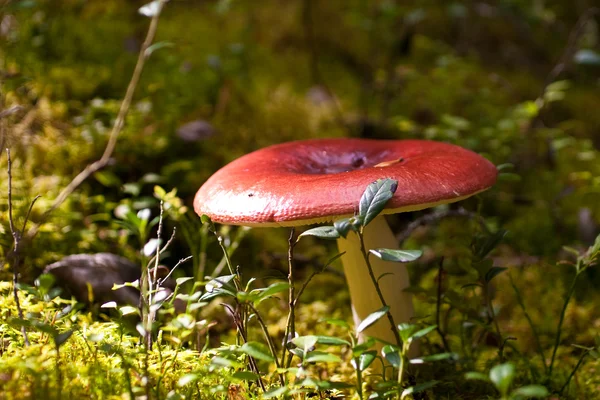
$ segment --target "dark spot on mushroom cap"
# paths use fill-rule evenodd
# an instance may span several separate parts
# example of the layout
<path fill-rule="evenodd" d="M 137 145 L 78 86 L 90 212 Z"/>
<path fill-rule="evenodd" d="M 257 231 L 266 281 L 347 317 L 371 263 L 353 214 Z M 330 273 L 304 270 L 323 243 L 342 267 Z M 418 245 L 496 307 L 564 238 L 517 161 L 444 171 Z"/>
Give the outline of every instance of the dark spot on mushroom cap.
<path fill-rule="evenodd" d="M 197 213 L 209 215 L 213 221 L 230 224 L 249 225 L 276 224 L 282 226 L 295 226 L 306 222 L 325 221 L 331 218 L 353 214 L 366 185 L 385 176 L 398 180 L 398 189 L 385 207 L 397 211 L 416 210 L 438 204 L 454 202 L 489 188 L 496 181 L 497 171 L 494 165 L 481 156 L 466 149 L 446 143 L 417 140 L 374 140 L 337 138 L 308 140 L 278 144 L 257 151 L 237 159 L 214 174 L 195 195 L 194 206 Z M 254 194 L 251 202 L 241 200 L 249 198 L 249 193 Z"/>

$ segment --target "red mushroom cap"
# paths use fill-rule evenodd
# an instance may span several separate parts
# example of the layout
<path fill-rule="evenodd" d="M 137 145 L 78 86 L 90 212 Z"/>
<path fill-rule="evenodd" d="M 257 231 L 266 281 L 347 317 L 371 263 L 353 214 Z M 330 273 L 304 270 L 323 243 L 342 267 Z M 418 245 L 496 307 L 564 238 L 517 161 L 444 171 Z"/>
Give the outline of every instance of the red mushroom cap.
<path fill-rule="evenodd" d="M 297 141 L 274 145 L 246 155 L 225 166 L 208 179 L 195 196 L 194 209 L 200 215 L 206 214 L 215 222 L 251 226 L 296 226 L 328 221 L 353 214 L 358 210 L 358 203 L 366 187 L 377 179 L 392 178 L 398 180 L 398 187 L 393 197 L 386 205 L 385 214 L 423 209 L 440 204 L 455 202 L 487 189 L 496 182 L 497 170 L 493 164 L 478 154 L 455 145 L 423 140 L 376 140 L 339 138 Z"/>

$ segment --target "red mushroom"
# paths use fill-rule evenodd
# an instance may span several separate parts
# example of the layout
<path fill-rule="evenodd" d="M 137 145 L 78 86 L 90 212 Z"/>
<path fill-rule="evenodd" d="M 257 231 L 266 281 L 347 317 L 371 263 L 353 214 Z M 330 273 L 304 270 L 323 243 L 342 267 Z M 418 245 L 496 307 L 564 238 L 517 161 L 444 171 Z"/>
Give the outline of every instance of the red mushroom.
<path fill-rule="evenodd" d="M 461 200 L 487 189 L 495 183 L 497 171 L 493 164 L 475 153 L 454 145 L 437 142 L 417 140 L 374 140 L 341 138 L 297 141 L 267 147 L 237 159 L 215 173 L 197 192 L 194 202 L 195 211 L 200 215 L 206 214 L 217 223 L 262 227 L 276 226 L 287 227 L 315 224 L 351 216 L 358 211 L 358 203 L 365 188 L 371 183 L 381 178 L 391 178 L 398 181 L 398 187 L 381 214 L 413 211 Z M 354 318 L 357 325 L 368 315 L 381 307 L 381 302 L 373 288 L 361 254 L 357 236 L 351 231 L 346 239 L 338 239 L 339 250 L 347 252 L 342 259 L 351 297 Z M 380 280 L 381 289 L 396 323 L 407 322 L 413 314 L 410 296 L 402 290 L 409 285 L 407 270 L 391 262 L 373 258 L 372 263 L 375 276 L 390 273 L 394 275 Z M 397 242 L 384 217 L 379 215 L 364 230 L 366 248 L 397 248 Z M 391 342 L 396 341 L 386 321 L 380 320 L 367 330 L 367 334 Z"/>

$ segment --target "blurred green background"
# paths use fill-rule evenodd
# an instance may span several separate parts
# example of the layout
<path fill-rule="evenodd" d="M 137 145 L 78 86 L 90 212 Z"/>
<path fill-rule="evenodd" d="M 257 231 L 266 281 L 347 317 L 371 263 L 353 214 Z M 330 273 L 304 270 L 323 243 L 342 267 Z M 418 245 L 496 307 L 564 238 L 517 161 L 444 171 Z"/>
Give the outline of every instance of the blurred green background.
<path fill-rule="evenodd" d="M 598 231 L 600 179 L 598 157 L 600 142 L 600 68 L 598 14 L 591 1 L 530 1 L 508 0 L 484 2 L 327 0 L 191 1 L 170 1 L 159 22 L 157 42 L 161 43 L 150 56 L 111 165 L 82 186 L 42 229 L 28 255 L 32 257 L 30 278 L 47 262 L 73 252 L 119 251 L 126 242 L 111 225 L 113 209 L 125 199 L 138 208 L 157 203 L 151 196 L 154 184 L 177 191 L 188 206 L 196 190 L 216 169 L 239 156 L 269 144 L 312 137 L 425 138 L 452 142 L 480 152 L 498 165 L 510 163 L 496 187 L 481 196 L 484 215 L 495 225 L 509 230 L 510 253 L 555 258 L 563 245 L 588 245 Z M 34 209 L 33 222 L 62 188 L 88 163 L 100 157 L 131 74 L 149 20 L 136 12 L 144 1 L 91 0 L 5 1 L 2 7 L 0 61 L 3 106 L 21 105 L 22 110 L 4 121 L 13 148 L 16 206 L 25 209 L 33 196 L 42 195 Z M 285 233 L 280 243 L 260 243 L 266 252 L 285 243 Z M 415 217 L 410 215 L 401 217 L 403 223 Z M 475 200 L 464 206 L 476 209 Z M 7 233 L 6 219 L 0 225 Z"/>
<path fill-rule="evenodd" d="M 419 138 L 445 141 L 467 147 L 489 158 L 501 171 L 496 187 L 461 203 L 436 210 L 463 209 L 482 216 L 489 231 L 508 230 L 508 235 L 493 254 L 494 265 L 510 268 L 545 342 L 551 342 L 564 291 L 574 272 L 555 263 L 570 257 L 563 246 L 585 250 L 600 232 L 600 12 L 594 0 L 395 1 L 391 0 L 170 0 L 161 15 L 155 45 L 149 57 L 110 164 L 87 181 L 41 225 L 38 235 L 24 242 L 21 279 L 30 284 L 46 265 L 70 254 L 109 251 L 139 261 L 141 244 L 119 221 L 119 206 L 159 213 L 155 185 L 170 193 L 165 232 L 180 229 L 164 261 L 170 267 L 186 255 L 199 255 L 199 242 L 207 246 L 207 260 L 194 259 L 194 268 L 205 261 L 207 273 L 216 267 L 222 255 L 190 209 L 196 191 L 214 171 L 237 157 L 270 144 L 306 138 L 351 137 L 390 139 Z M 150 21 L 137 11 L 146 1 L 120 0 L 0 0 L 0 110 L 19 109 L 0 118 L 0 145 L 12 149 L 13 204 L 17 225 L 22 224 L 33 197 L 41 196 L 33 208 L 30 225 L 40 221 L 58 194 L 84 167 L 102 156 Z M 448 272 L 464 278 L 477 221 L 453 218 L 416 229 L 403 245 L 424 250 L 424 257 L 411 267 L 413 283 L 431 289 L 441 256 Z M 288 230 L 221 228 L 229 244 L 244 235 L 234 259 L 246 276 L 283 277 Z M 591 346 L 600 326 L 600 274 L 592 268 L 578 284 L 573 306 L 567 314 L 564 342 Z M 506 335 L 517 334 L 519 347 L 530 351 L 532 339 L 506 277 L 501 276 L 494 301 Z M 9 257 L 13 240 L 9 226 L 6 172 L 0 176 L 0 279 L 10 281 Z M 316 302 L 321 292 L 308 289 L 304 300 L 319 311 L 302 317 L 314 329 L 313 314 L 332 314 L 331 304 L 349 303 L 341 277 L 326 273 L 316 285 L 336 294 L 327 307 Z M 308 239 L 298 246 L 299 267 L 312 267 L 335 253 L 330 244 Z M 431 209 L 389 218 L 397 233 Z M 599 385 L 596 362 L 582 373 L 591 394 Z M 432 308 L 417 301 L 417 311 L 424 315 Z M 471 297 L 473 311 L 481 307 L 478 297 Z M 192 265 L 184 265 L 178 273 L 190 273 Z M 566 363 L 577 363 L 575 349 Z M 0 156 L 3 172 L 7 161 L 4 151 Z M 274 307 L 270 319 L 283 318 Z"/>

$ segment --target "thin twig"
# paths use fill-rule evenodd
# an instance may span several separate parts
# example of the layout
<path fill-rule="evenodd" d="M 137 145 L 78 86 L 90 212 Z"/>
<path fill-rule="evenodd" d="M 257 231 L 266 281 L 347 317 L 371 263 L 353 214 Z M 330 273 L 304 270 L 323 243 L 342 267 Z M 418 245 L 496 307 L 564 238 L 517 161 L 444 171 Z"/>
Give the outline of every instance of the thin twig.
<path fill-rule="evenodd" d="M 405 241 L 418 227 L 435 223 L 443 219 L 450 217 L 463 217 L 476 220 L 480 224 L 483 229 L 487 231 L 487 229 L 481 216 L 474 212 L 469 211 L 462 208 L 455 210 L 450 210 L 435 212 L 421 216 L 411 222 L 401 231 L 396 236 L 396 238 L 400 244 Z"/>
<path fill-rule="evenodd" d="M 7 147 L 6 151 L 7 156 L 8 194 L 8 215 L 10 228 L 13 238 L 13 261 L 12 265 L 13 275 L 13 293 L 19 318 L 23 321 L 24 315 L 18 295 L 18 281 L 20 257 L 20 241 L 22 232 L 16 230 L 13 218 L 12 191 L 12 161 L 10 151 Z M 30 343 L 24 326 L 21 326 L 21 332 L 23 336 L 25 345 L 29 347 Z M 36 197 L 31 204 L 27 216 L 28 217 L 32 207 L 38 197 Z M 24 225 L 26 224 L 27 220 L 26 218 Z"/>
<path fill-rule="evenodd" d="M 288 285 L 289 283 L 288 301 L 289 309 L 282 353 L 283 359 L 285 356 L 285 352 L 287 348 L 287 342 L 295 337 L 295 304 L 294 271 L 295 265 L 293 251 L 296 243 L 294 239 L 295 234 L 295 230 L 293 227 L 290 231 L 290 235 L 288 241 Z M 293 356 L 294 355 L 290 352 L 287 359 L 286 367 L 290 367 Z"/>
<path fill-rule="evenodd" d="M 272 355 L 277 369 L 280 369 L 280 364 L 277 358 L 276 349 L 275 345 L 271 336 L 268 331 L 267 325 L 260 315 L 258 311 L 252 304 L 248 304 L 248 306 L 253 312 L 257 319 L 258 323 L 262 330 L 269 347 L 270 351 Z M 286 385 L 285 384 L 285 379 L 282 373 L 278 372 L 279 379 L 282 386 Z"/>
<path fill-rule="evenodd" d="M 239 333 L 244 343 L 248 342 L 247 338 L 238 309 L 240 305 L 238 302 L 236 305 L 236 310 L 233 310 L 228 304 L 222 303 L 225 308 L 231 315 L 233 319 Z M 248 361 L 249 365 L 252 370 L 258 377 L 258 381 L 259 385 L 264 392 L 266 392 L 266 388 L 260 376 L 260 371 L 254 357 L 248 355 Z"/>
<path fill-rule="evenodd" d="M 436 330 L 440 337 L 443 343 L 444 351 L 450 353 L 451 351 L 449 344 L 443 331 L 441 327 L 440 319 L 441 307 L 443 288 L 442 284 L 444 271 L 443 266 L 444 258 L 442 257 L 439 263 L 438 276 L 437 300 L 436 307 Z"/>
<path fill-rule="evenodd" d="M 562 328 L 564 321 L 565 314 L 571 298 L 575 290 L 577 279 L 580 273 L 577 273 L 572 281 L 566 297 L 564 301 L 563 307 L 561 311 L 556 333 L 554 346 L 550 362 L 548 368 L 547 381 L 549 382 L 551 380 L 552 376 L 555 359 L 560 342 L 561 338 Z"/>
<path fill-rule="evenodd" d="M 573 377 L 583 362 L 583 361 L 588 354 L 589 354 L 589 350 L 586 350 L 581 356 L 578 361 L 578 362 L 575 367 L 571 372 L 569 376 L 564 384 L 561 388 L 558 393 L 559 396 L 561 396 L 563 392 L 568 386 Z"/>
<path fill-rule="evenodd" d="M 162 255 L 168 248 L 172 243 L 176 236 L 176 227 L 174 227 L 171 235 L 169 239 L 165 244 L 165 245 L 161 247 L 159 253 L 158 251 L 158 255 Z M 157 263 L 157 254 L 154 254 L 148 263 L 149 265 L 153 263 Z"/>
<path fill-rule="evenodd" d="M 157 3 L 155 13 L 152 17 L 147 33 L 146 37 L 141 47 L 134 70 L 116 119 L 110 134 L 105 150 L 100 159 L 88 165 L 61 191 L 47 211 L 42 215 L 40 219 L 30 230 L 27 234 L 28 239 L 33 238 L 38 232 L 42 224 L 48 219 L 52 212 L 62 205 L 65 200 L 86 180 L 94 173 L 107 166 L 116 147 L 118 137 L 124 126 L 126 117 L 131 106 L 134 94 L 139 82 L 145 63 L 149 56 L 146 51 L 152 44 L 156 34 L 160 15 L 164 4 L 169 0 L 162 0 Z"/>
<path fill-rule="evenodd" d="M 544 354 L 539 335 L 531 318 L 526 308 L 520 291 L 516 285 L 513 278 L 511 272 L 508 275 L 512 287 L 515 293 L 516 298 L 519 305 L 523 311 L 525 316 L 527 320 L 535 340 L 537 350 L 543 364 L 545 373 L 549 372 L 548 371 L 548 366 L 545 360 Z"/>
<path fill-rule="evenodd" d="M 337 255 L 331 259 L 324 265 L 317 265 L 318 269 L 312 272 L 310 276 L 304 282 L 298 292 L 294 301 L 294 305 L 297 305 L 301 296 L 308 285 L 316 275 L 320 274 L 329 269 L 332 263 L 347 252 L 337 253 Z"/>
<path fill-rule="evenodd" d="M 0 119 L 2 119 L 6 117 L 17 113 L 23 109 L 24 108 L 20 105 L 15 105 L 7 109 L 0 111 Z"/>
<path fill-rule="evenodd" d="M 213 271 L 210 276 L 211 278 L 215 278 L 219 276 L 227 264 L 227 258 L 231 256 L 236 251 L 246 234 L 249 230 L 249 228 L 240 227 L 237 231 L 235 237 L 228 247 L 227 257 L 225 255 L 218 264 Z"/>
<path fill-rule="evenodd" d="M 498 340 L 504 340 L 500 328 L 499 323 L 494 310 L 492 300 L 489 289 L 490 283 L 488 282 L 483 282 L 482 287 L 483 295 L 486 307 L 486 311 L 488 316 L 488 323 L 493 324 L 495 331 Z M 502 350 L 500 347 L 500 353 Z"/>
<path fill-rule="evenodd" d="M 158 284 L 159 286 L 167 280 L 176 269 L 178 266 L 192 258 L 194 257 L 191 255 L 179 260 L 175 265 L 169 272 L 165 277 L 158 280 Z"/>

